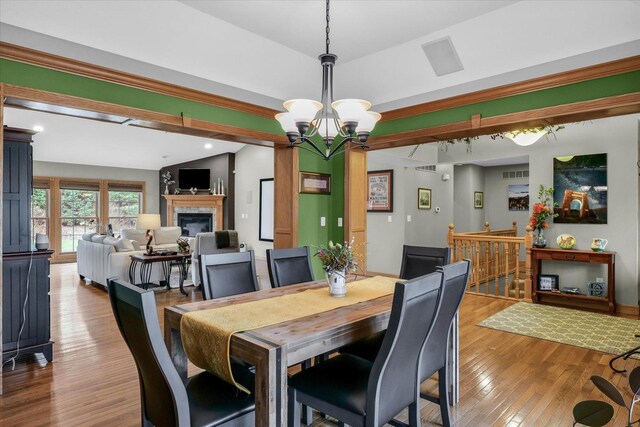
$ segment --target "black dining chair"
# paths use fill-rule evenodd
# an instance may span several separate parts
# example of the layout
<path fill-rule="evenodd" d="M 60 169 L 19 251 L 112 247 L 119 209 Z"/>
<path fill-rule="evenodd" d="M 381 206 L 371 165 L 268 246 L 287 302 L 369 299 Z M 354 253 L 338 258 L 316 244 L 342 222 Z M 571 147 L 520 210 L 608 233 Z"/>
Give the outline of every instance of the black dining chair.
<path fill-rule="evenodd" d="M 286 249 L 268 249 L 266 252 L 270 281 L 273 288 L 295 284 L 314 281 L 314 277 L 309 248 L 307 245 L 303 247 Z"/>
<path fill-rule="evenodd" d="M 259 290 L 255 267 L 254 251 L 248 251 L 246 252 L 241 252 L 201 255 L 199 262 L 201 273 L 203 298 L 206 300 L 241 294 Z"/>
<path fill-rule="evenodd" d="M 253 395 L 248 395 L 206 371 L 182 381 L 174 366 L 163 340 L 158 320 L 155 299 L 152 291 L 144 291 L 136 287 L 118 280 L 108 280 L 109 296 L 116 321 L 125 342 L 133 356 L 137 368 L 140 386 L 142 426 L 177 426 L 181 427 L 212 426 L 244 426 L 253 425 L 255 418 L 255 407 Z M 238 381 L 250 390 L 254 390 L 254 378 L 251 372 L 239 366 L 233 365 L 233 374 Z"/>
<path fill-rule="evenodd" d="M 435 272 L 437 267 L 446 265 L 450 263 L 450 251 L 448 247 L 443 248 L 414 246 L 404 245 L 403 248 L 402 263 L 399 277 L 402 279 L 411 279 Z"/>
<path fill-rule="evenodd" d="M 364 426 L 380 426 L 393 419 L 399 412 L 408 407 L 410 426 L 416 426 L 419 422 L 419 404 L 418 361 L 439 306 L 439 296 L 443 276 L 440 271 L 432 274 L 402 283 L 396 283 L 388 329 L 377 357 L 373 362 L 348 354 L 341 354 L 292 376 L 289 380 L 289 426 L 300 426 L 300 403 L 310 406 L 339 420 L 341 425 Z"/>
<path fill-rule="evenodd" d="M 441 293 L 441 305 L 434 321 L 433 328 L 426 341 L 421 360 L 419 381 L 423 382 L 438 372 L 439 395 L 437 397 L 420 392 L 421 397 L 439 405 L 444 426 L 450 426 L 450 414 L 449 410 L 450 402 L 447 388 L 449 383 L 449 375 L 447 367 L 450 331 L 455 316 L 461 304 L 466 289 L 470 266 L 470 260 L 464 260 L 437 268 L 444 274 L 444 283 Z M 378 353 L 382 347 L 384 332 L 358 342 L 359 345 L 344 349 L 345 352 L 372 361 L 376 359 Z"/>

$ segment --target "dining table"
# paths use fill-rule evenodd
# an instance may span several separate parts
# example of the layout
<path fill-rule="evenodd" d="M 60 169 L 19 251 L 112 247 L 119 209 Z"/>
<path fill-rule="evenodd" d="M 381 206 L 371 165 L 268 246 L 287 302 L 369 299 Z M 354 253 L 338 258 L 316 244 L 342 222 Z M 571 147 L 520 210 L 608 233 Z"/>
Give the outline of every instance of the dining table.
<path fill-rule="evenodd" d="M 288 368 L 315 357 L 336 351 L 341 347 L 387 329 L 393 296 L 389 295 L 348 305 L 300 318 L 232 334 L 229 345 L 229 356 L 255 366 L 255 426 L 287 426 L 287 384 Z M 305 291 L 311 289 L 328 288 L 326 281 L 317 281 L 263 290 L 222 298 L 164 307 L 164 338 L 171 358 L 180 376 L 186 380 L 189 361 L 183 345 L 181 333 L 181 321 L 184 314 L 246 303 Z M 456 316 L 450 336 L 449 357 L 450 399 L 452 406 L 458 402 L 458 316 Z"/>

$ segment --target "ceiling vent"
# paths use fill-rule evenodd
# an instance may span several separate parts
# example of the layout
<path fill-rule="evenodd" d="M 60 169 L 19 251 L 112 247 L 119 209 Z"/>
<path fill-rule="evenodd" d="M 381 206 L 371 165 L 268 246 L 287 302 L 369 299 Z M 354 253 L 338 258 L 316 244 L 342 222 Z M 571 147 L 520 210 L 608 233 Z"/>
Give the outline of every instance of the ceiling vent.
<path fill-rule="evenodd" d="M 415 167 L 416 172 L 417 171 L 428 172 L 436 172 L 436 165 L 428 165 L 424 166 L 421 166 Z"/>
<path fill-rule="evenodd" d="M 463 70 L 464 68 L 449 36 L 447 37 L 423 44 L 422 47 L 429 62 L 437 76 L 442 76 Z"/>
<path fill-rule="evenodd" d="M 504 171 L 503 174 L 503 179 L 527 178 L 529 177 L 529 171 L 527 170 L 516 170 L 512 171 Z"/>

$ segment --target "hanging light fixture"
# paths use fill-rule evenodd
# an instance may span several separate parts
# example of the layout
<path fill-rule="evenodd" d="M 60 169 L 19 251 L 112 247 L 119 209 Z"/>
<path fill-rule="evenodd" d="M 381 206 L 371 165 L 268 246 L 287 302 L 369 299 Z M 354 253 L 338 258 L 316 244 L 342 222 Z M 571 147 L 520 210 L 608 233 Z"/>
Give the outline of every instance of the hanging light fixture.
<path fill-rule="evenodd" d="M 333 94 L 333 68 L 337 59 L 336 55 L 330 53 L 330 28 L 329 24 L 330 0 L 326 0 L 326 52 L 319 56 L 323 71 L 321 102 L 304 99 L 294 99 L 286 101 L 283 105 L 287 112 L 276 114 L 275 118 L 280 123 L 290 142 L 290 148 L 299 147 L 311 151 L 327 160 L 331 159 L 335 154 L 342 152 L 352 145 L 363 149 L 367 148 L 365 144 L 371 132 L 381 117 L 379 113 L 368 111 L 371 107 L 371 103 L 367 101 L 358 99 L 345 99 L 334 101 Z M 312 139 L 317 133 L 324 143 L 324 147 L 318 146 Z"/>
<path fill-rule="evenodd" d="M 536 131 L 526 132 L 511 132 L 505 133 L 505 136 L 511 140 L 518 145 L 523 146 L 528 146 L 533 144 L 539 140 L 540 138 L 549 132 L 545 129 L 534 130 Z"/>

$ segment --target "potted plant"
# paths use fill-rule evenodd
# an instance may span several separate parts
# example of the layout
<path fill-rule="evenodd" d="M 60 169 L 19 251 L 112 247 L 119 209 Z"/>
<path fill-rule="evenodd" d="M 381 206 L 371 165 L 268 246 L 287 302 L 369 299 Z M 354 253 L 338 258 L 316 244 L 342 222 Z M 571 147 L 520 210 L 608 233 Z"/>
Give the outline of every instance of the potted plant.
<path fill-rule="evenodd" d="M 354 271 L 357 269 L 357 263 L 354 257 L 353 248 L 353 244 L 354 240 L 352 238 L 351 242 L 346 242 L 342 245 L 338 243 L 334 244 L 331 240 L 327 248 L 323 246 L 319 248 L 315 255 L 320 259 L 323 269 L 326 273 L 331 296 L 342 297 L 346 295 L 346 276 L 349 270 Z"/>
<path fill-rule="evenodd" d="M 553 196 L 554 189 L 552 187 L 546 188 L 541 183 L 538 195 L 539 202 L 535 203 L 533 207 L 533 213 L 530 219 L 530 225 L 538 232 L 533 243 L 534 247 L 542 248 L 546 247 L 546 238 L 543 231 L 548 227 L 547 219 L 550 217 L 554 218 L 558 216 L 558 214 L 553 212 L 553 207 L 557 207 L 557 203 L 552 203 L 552 207 L 548 206 Z"/>

